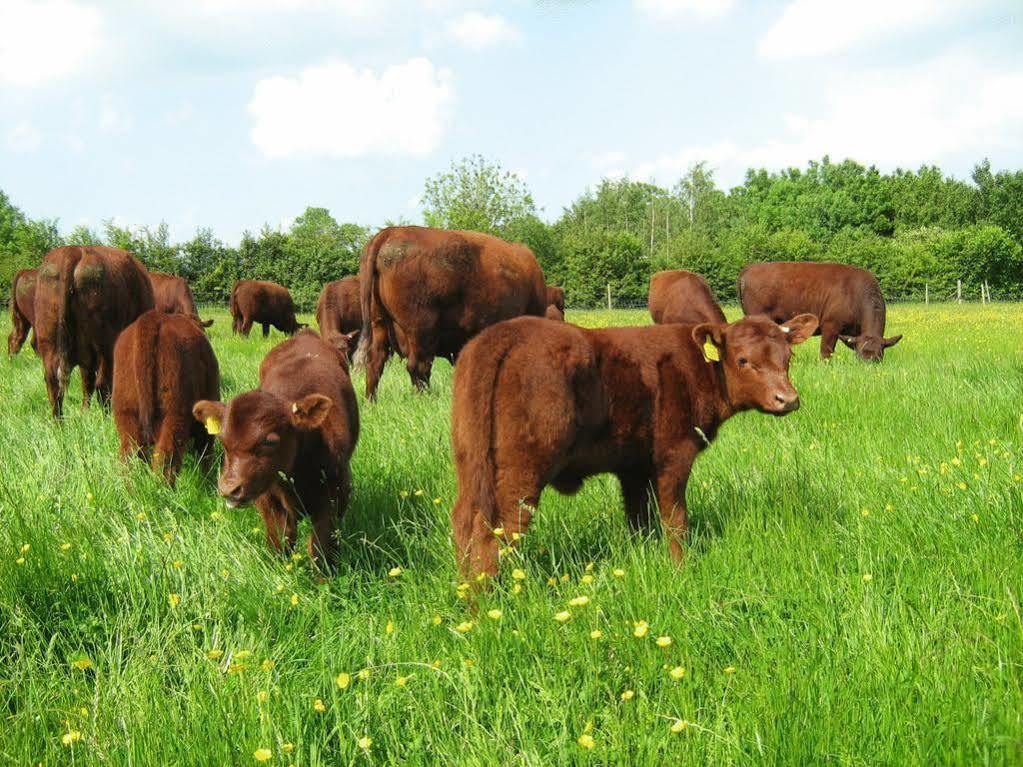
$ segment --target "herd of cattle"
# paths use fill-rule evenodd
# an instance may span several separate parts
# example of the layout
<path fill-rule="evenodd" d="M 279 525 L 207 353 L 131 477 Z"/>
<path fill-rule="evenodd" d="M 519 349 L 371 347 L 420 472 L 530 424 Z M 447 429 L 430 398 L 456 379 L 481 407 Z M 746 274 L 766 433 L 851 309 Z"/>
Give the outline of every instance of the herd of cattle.
<path fill-rule="evenodd" d="M 362 251 L 359 274 L 323 286 L 316 312 L 319 335 L 298 322 L 288 289 L 271 282 L 239 280 L 229 297 L 234 332 L 247 336 L 255 323 L 268 335 L 271 325 L 292 336 L 272 349 L 260 364 L 258 388 L 221 402 L 219 364 L 185 279 L 148 271 L 132 254 L 112 248 L 68 246 L 48 252 L 38 269 L 19 271 L 12 284 L 10 354 L 17 354 L 32 330 L 32 346 L 41 358 L 53 416 L 59 419 L 70 372 L 80 368 L 84 408 L 95 394 L 113 409 L 122 459 L 141 455 L 173 484 L 189 441 L 207 464 L 213 463 L 213 437 L 217 436 L 225 453 L 217 488 L 229 507 L 253 503 L 262 514 L 270 547 L 285 553 L 294 547 L 299 519 L 311 518 L 310 557 L 332 564 L 337 550 L 335 533 L 351 492 L 350 460 L 359 434 L 359 411 L 349 372 L 349 349 L 366 370 L 366 396 L 373 400 L 388 356 L 400 355 L 417 390 L 428 387 L 434 358 L 455 362 L 451 432 L 458 491 L 452 519 L 457 558 L 465 576 L 496 575 L 501 542 L 514 543 L 526 532 L 544 487 L 574 493 L 588 476 L 611 472 L 619 478 L 629 526 L 642 529 L 654 521 L 652 494 L 674 558 L 680 560 L 687 527 L 685 488 L 695 458 L 732 414 L 751 409 L 780 416 L 799 408 L 799 397 L 788 376 L 791 347 L 818 333 L 824 359 L 841 339 L 863 359 L 876 361 L 902 337 L 884 338 L 885 304 L 875 276 L 860 268 L 821 263 L 760 263 L 742 270 L 738 287 L 745 318 L 729 324 L 703 277 L 683 270 L 656 273 L 650 281 L 649 309 L 655 325 L 589 330 L 564 322 L 564 291 L 548 284 L 530 249 L 481 233 L 392 226 L 375 234 Z"/>

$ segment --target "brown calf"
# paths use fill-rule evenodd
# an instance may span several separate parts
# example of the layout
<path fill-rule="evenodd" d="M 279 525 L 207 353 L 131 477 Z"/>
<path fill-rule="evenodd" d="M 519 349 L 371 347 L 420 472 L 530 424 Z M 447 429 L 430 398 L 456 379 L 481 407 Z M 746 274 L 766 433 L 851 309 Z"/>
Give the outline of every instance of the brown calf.
<path fill-rule="evenodd" d="M 684 270 L 660 271 L 651 276 L 648 294 L 648 308 L 655 324 L 677 323 L 726 322 L 725 316 L 717 302 L 705 278 L 698 274 Z"/>
<path fill-rule="evenodd" d="M 299 518 L 309 515 L 313 528 L 309 544 L 309 555 L 334 563 L 337 547 L 334 533 L 347 507 L 351 484 L 349 463 L 359 435 L 359 415 L 344 353 L 307 329 L 271 350 L 260 365 L 260 389 L 241 394 L 226 402 L 198 401 L 192 415 L 220 438 L 225 454 L 218 489 L 231 509 L 254 501 L 264 520 L 269 546 L 280 553 L 294 548 Z"/>
<path fill-rule="evenodd" d="M 185 278 L 165 273 L 149 271 L 149 275 L 154 293 L 154 301 L 156 310 L 168 314 L 181 314 L 195 317 L 202 327 L 209 327 L 214 323 L 212 319 L 205 321 L 199 319 L 196 303 L 188 282 Z"/>
<path fill-rule="evenodd" d="M 765 314 L 776 321 L 799 312 L 813 312 L 820 320 L 818 332 L 821 336 L 820 355 L 823 360 L 831 357 L 838 339 L 854 350 L 858 357 L 867 361 L 881 361 L 886 349 L 899 342 L 901 335 L 885 339 L 886 305 L 877 280 L 871 272 L 857 267 L 833 263 L 793 262 L 768 262 L 749 265 L 740 272 L 738 283 L 739 298 L 745 314 Z"/>
<path fill-rule="evenodd" d="M 267 281 L 239 280 L 233 288 L 230 300 L 230 309 L 233 321 L 232 326 L 233 331 L 248 337 L 253 323 L 261 324 L 263 337 L 268 337 L 270 325 L 291 336 L 307 325 L 297 322 L 293 300 L 287 288 L 276 283 Z"/>
<path fill-rule="evenodd" d="M 788 377 L 791 347 L 807 339 L 818 323 L 813 315 L 798 315 L 781 327 L 764 317 L 747 318 L 731 324 L 669 325 L 589 330 L 570 325 L 520 317 L 491 327 L 465 347 L 454 375 L 452 434 L 458 494 L 452 517 L 457 558 L 465 575 L 497 573 L 499 543 L 496 532 L 513 542 L 527 530 L 545 485 L 567 494 L 577 491 L 586 477 L 601 473 L 615 473 L 620 481 L 628 521 L 635 529 L 650 524 L 649 491 L 653 487 L 674 560 L 680 561 L 687 529 L 686 484 L 696 455 L 713 440 L 721 424 L 737 412 L 752 409 L 781 416 L 799 407 L 799 397 Z M 536 365 L 536 359 L 550 360 L 550 364 Z"/>
<path fill-rule="evenodd" d="M 192 407 L 200 400 L 220 398 L 219 367 L 212 348 L 197 317 L 151 310 L 143 314 L 120 334 L 114 348 L 115 373 L 112 396 L 113 414 L 120 438 L 120 454 L 122 459 L 139 454 L 151 460 L 154 471 L 161 472 L 173 486 L 190 436 L 198 454 L 213 458 L 212 437 L 192 417 Z"/>
<path fill-rule="evenodd" d="M 34 304 L 38 269 L 25 269 L 17 272 L 13 277 L 10 304 L 12 324 L 12 330 L 8 339 L 8 353 L 13 356 L 20 351 L 34 325 Z M 36 340 L 34 335 L 30 346 L 38 353 Z"/>
<path fill-rule="evenodd" d="M 152 288 L 145 267 L 128 252 L 102 246 L 68 246 L 49 251 L 39 269 L 34 306 L 36 339 L 43 362 L 46 386 L 54 418 L 60 418 L 68 379 L 75 365 L 80 367 L 84 408 L 88 407 L 94 390 L 103 404 L 108 403 L 113 379 L 113 350 L 117 335 L 140 315 L 154 307 Z"/>
<path fill-rule="evenodd" d="M 564 321 L 564 313 L 554 304 L 549 304 L 546 309 L 544 315 L 546 319 L 557 321 Z"/>
<path fill-rule="evenodd" d="M 563 315 L 565 310 L 565 296 L 564 289 L 558 286 L 552 285 L 546 285 L 546 300 L 548 306 L 555 306 Z"/>
<path fill-rule="evenodd" d="M 358 276 L 351 276 L 325 284 L 317 301 L 316 318 L 322 339 L 332 343 L 337 343 L 337 336 L 344 335 L 351 349 L 355 347 L 362 324 L 362 317 Z"/>

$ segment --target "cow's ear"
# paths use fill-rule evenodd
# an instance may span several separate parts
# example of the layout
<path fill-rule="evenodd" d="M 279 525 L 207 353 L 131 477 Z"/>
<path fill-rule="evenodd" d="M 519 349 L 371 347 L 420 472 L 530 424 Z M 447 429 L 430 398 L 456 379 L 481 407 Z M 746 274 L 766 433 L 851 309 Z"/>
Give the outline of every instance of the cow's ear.
<path fill-rule="evenodd" d="M 313 430 L 319 427 L 326 418 L 332 405 L 332 401 L 328 397 L 318 394 L 311 394 L 293 403 L 291 418 L 296 427 L 303 430 Z"/>
<path fill-rule="evenodd" d="M 883 348 L 888 348 L 895 345 L 903 338 L 902 334 L 892 337 L 883 339 L 883 343 L 882 344 Z"/>
<path fill-rule="evenodd" d="M 202 400 L 195 403 L 192 410 L 194 418 L 205 426 L 209 434 L 214 435 L 219 434 L 222 428 L 226 407 L 223 402 L 206 400 Z"/>
<path fill-rule="evenodd" d="M 207 328 L 213 325 L 214 323 L 214 319 L 208 319 L 210 320 L 200 321 L 201 326 L 205 328 Z"/>
<path fill-rule="evenodd" d="M 343 334 L 346 340 L 350 347 L 354 344 L 361 330 L 356 330 L 348 333 Z"/>
<path fill-rule="evenodd" d="M 812 336 L 819 324 L 818 318 L 812 314 L 800 314 L 783 323 L 782 327 L 790 344 L 795 345 L 802 343 Z"/>
<path fill-rule="evenodd" d="M 703 323 L 693 327 L 692 338 L 700 349 L 706 361 L 710 362 L 721 361 L 721 351 L 724 346 L 724 325 L 716 323 Z"/>

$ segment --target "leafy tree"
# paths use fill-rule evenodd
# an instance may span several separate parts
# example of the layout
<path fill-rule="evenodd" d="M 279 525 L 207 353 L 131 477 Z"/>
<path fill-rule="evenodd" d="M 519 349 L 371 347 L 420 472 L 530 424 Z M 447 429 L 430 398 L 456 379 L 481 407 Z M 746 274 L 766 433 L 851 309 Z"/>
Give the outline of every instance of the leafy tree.
<path fill-rule="evenodd" d="M 428 226 L 452 229 L 468 229 L 501 236 L 515 219 L 537 214 L 534 201 L 524 182 L 515 173 L 504 170 L 499 164 L 490 162 L 480 155 L 472 155 L 452 164 L 451 168 L 426 180 L 423 194 L 424 220 Z"/>

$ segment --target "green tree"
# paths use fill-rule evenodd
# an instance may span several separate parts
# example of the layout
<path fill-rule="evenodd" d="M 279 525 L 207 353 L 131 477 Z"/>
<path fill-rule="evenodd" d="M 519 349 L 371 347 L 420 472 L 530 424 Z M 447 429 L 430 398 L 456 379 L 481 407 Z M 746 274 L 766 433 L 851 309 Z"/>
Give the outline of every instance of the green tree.
<path fill-rule="evenodd" d="M 452 229 L 468 229 L 502 236 L 514 220 L 537 214 L 534 201 L 523 180 L 514 173 L 503 169 L 498 163 L 488 161 L 482 155 L 473 155 L 453 163 L 450 169 L 426 180 L 423 194 L 424 220 L 428 226 Z"/>

